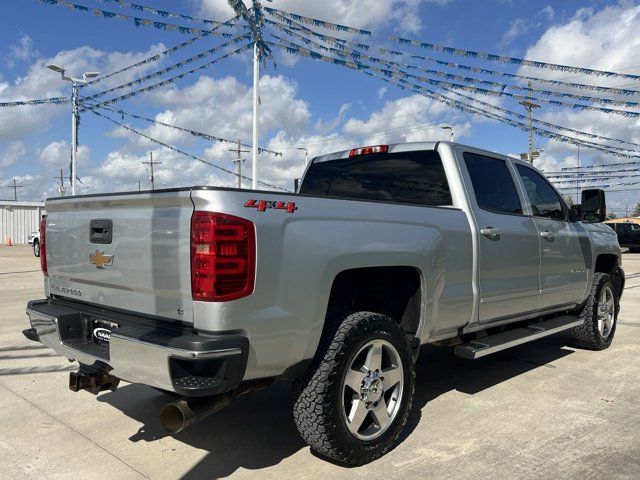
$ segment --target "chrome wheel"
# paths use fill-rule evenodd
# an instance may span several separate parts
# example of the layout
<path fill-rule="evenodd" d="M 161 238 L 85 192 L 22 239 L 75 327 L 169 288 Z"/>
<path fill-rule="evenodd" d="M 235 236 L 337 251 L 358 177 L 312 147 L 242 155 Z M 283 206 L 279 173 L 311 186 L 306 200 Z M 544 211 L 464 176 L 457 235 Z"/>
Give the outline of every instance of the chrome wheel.
<path fill-rule="evenodd" d="M 383 434 L 393 422 L 400 408 L 404 384 L 404 373 L 399 353 L 393 345 L 386 340 L 376 339 L 365 344 L 353 357 L 343 379 L 342 398 L 342 409 L 343 417 L 349 431 L 357 438 L 363 440 L 372 440 Z"/>
<path fill-rule="evenodd" d="M 599 332 L 603 339 L 607 339 L 611 333 L 613 329 L 615 321 L 615 298 L 611 287 L 607 286 L 601 290 L 601 292 L 599 297 L 597 309 L 597 323 Z"/>

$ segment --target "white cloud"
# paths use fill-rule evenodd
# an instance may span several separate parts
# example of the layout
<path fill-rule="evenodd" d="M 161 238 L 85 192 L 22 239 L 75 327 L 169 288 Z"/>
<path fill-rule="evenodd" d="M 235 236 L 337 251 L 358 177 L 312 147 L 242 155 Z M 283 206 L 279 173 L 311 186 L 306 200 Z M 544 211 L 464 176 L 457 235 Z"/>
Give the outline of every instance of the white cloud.
<path fill-rule="evenodd" d="M 511 44 L 515 40 L 519 37 L 529 32 L 533 25 L 529 20 L 522 18 L 518 18 L 511 22 L 509 27 L 502 37 L 498 44 L 499 48 L 504 48 Z"/>
<path fill-rule="evenodd" d="M 9 67 L 11 68 L 15 66 L 16 61 L 28 61 L 40 55 L 39 52 L 33 48 L 33 40 L 26 34 L 22 32 L 20 38 L 17 44 L 13 44 L 9 46 L 9 51 L 6 57 L 6 61 Z"/>
<path fill-rule="evenodd" d="M 298 0 L 275 0 L 266 4 L 278 9 L 332 22 L 339 23 L 359 28 L 374 28 L 386 25 L 390 25 L 407 33 L 416 33 L 421 30 L 422 24 L 419 14 L 419 8 L 424 3 L 429 3 L 435 5 L 447 5 L 452 0 L 355 0 L 347 1 L 343 0 L 309 1 L 302 2 Z M 201 0 L 200 14 L 218 20 L 225 20 L 234 16 L 234 12 L 226 1 L 216 0 Z"/>
<path fill-rule="evenodd" d="M 0 153 L 0 168 L 5 168 L 13 164 L 18 160 L 24 156 L 26 152 L 26 147 L 23 141 L 14 141 L 9 143 L 5 150 Z"/>
<path fill-rule="evenodd" d="M 540 16 L 546 17 L 547 21 L 553 21 L 555 17 L 555 11 L 553 7 L 549 4 L 548 4 L 538 12 L 537 15 Z"/>

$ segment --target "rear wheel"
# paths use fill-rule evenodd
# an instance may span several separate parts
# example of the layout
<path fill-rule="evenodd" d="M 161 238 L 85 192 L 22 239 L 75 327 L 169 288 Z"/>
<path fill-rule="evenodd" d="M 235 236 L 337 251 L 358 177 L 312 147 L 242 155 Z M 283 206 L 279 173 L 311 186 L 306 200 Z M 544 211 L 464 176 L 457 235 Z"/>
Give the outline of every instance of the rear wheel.
<path fill-rule="evenodd" d="M 40 257 L 40 247 L 39 242 L 38 240 L 34 240 L 33 244 L 33 248 L 34 254 L 36 257 Z"/>
<path fill-rule="evenodd" d="M 604 273 L 595 273 L 593 279 L 590 294 L 579 318 L 584 319 L 583 324 L 570 330 L 575 346 L 593 350 L 602 350 L 607 348 L 611 345 L 616 329 L 619 300 L 615 292 L 614 286 L 609 275 Z"/>
<path fill-rule="evenodd" d="M 367 463 L 383 455 L 396 445 L 409 413 L 414 389 L 414 369 L 409 342 L 405 334 L 395 321 L 383 315 L 367 312 L 360 312 L 348 316 L 323 337 L 317 356 L 306 375 L 294 385 L 294 419 L 301 435 L 314 451 L 345 464 L 356 465 Z"/>

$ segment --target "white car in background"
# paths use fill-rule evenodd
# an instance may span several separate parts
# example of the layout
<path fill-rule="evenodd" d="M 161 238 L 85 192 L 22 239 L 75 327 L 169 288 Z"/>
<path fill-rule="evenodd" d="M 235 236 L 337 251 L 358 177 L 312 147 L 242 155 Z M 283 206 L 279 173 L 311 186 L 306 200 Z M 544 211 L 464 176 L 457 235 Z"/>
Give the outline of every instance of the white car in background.
<path fill-rule="evenodd" d="M 40 257 L 40 233 L 41 232 L 37 231 L 29 234 L 27 239 L 29 244 L 33 246 L 34 255 L 37 257 Z"/>

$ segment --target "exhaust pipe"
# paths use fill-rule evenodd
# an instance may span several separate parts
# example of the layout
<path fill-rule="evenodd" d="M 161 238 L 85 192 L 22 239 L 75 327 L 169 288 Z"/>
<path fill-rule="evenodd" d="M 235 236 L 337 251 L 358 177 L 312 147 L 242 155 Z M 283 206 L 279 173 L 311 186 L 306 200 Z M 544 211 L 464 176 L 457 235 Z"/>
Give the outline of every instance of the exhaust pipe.
<path fill-rule="evenodd" d="M 181 432 L 190 426 L 231 404 L 238 397 L 247 393 L 265 388 L 273 383 L 273 379 L 263 379 L 247 382 L 242 384 L 236 389 L 226 393 L 209 397 L 201 397 L 183 398 L 165 405 L 160 411 L 160 420 L 161 424 L 166 431 L 173 434 Z"/>

